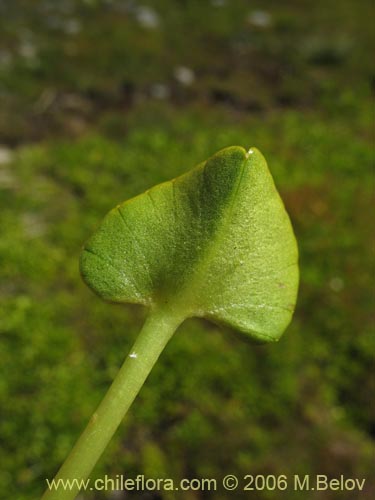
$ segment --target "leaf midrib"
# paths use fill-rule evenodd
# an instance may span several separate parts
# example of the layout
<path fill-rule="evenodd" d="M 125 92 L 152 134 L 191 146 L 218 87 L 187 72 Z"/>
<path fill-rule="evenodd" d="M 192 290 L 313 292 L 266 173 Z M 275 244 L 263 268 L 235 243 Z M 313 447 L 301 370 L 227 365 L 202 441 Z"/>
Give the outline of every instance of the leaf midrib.
<path fill-rule="evenodd" d="M 215 257 L 215 253 L 217 253 L 221 243 L 225 236 L 227 229 L 231 223 L 234 209 L 242 182 L 247 164 L 249 160 L 247 153 L 245 153 L 244 159 L 240 168 L 240 172 L 237 179 L 231 195 L 228 209 L 224 209 L 220 216 L 221 222 L 213 232 L 205 247 L 202 245 L 202 249 L 200 253 L 202 257 L 196 262 L 191 275 L 191 279 L 187 279 L 184 284 L 179 302 L 186 303 L 193 303 L 190 297 L 198 296 L 193 292 L 201 286 L 202 276 L 204 280 L 206 270 Z M 200 312 L 196 310 L 197 304 L 194 304 L 195 308 L 192 308 L 188 315 L 197 314 Z M 202 176 L 204 176 L 204 171 L 206 164 L 203 167 Z M 204 211 L 200 213 L 204 215 Z M 201 228 L 205 225 L 201 224 Z M 201 231 L 200 236 L 203 236 Z M 201 242 L 204 239 L 200 238 Z"/>

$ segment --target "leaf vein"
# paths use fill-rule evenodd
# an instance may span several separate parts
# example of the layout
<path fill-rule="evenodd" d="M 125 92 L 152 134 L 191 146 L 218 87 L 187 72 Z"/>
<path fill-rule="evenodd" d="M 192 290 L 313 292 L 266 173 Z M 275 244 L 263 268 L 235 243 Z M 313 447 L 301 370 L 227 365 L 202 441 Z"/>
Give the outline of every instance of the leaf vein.
<path fill-rule="evenodd" d="M 91 254 L 100 260 L 114 269 L 115 271 L 123 276 L 125 274 L 122 270 L 115 266 L 113 264 L 110 260 L 96 253 L 90 249 L 86 247 L 84 247 L 84 251 Z M 143 299 L 143 296 L 134 278 L 135 277 L 132 277 L 127 279 L 127 281 L 132 283 L 134 289 L 138 297 L 139 298 Z"/>

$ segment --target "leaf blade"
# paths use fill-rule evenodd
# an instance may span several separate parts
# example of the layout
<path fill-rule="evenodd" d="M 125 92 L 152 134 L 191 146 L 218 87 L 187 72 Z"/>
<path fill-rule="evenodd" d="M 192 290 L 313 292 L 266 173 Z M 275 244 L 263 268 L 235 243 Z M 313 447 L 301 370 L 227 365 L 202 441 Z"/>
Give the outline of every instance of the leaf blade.
<path fill-rule="evenodd" d="M 111 290 L 110 279 L 103 279 L 107 286 L 98 287 L 99 275 L 106 272 L 101 264 L 81 260 L 81 271 L 86 283 L 104 297 L 111 300 L 135 302 L 156 307 L 162 303 L 168 303 L 184 311 L 185 316 L 200 316 L 229 325 L 249 335 L 256 340 L 273 341 L 278 339 L 291 319 L 296 299 L 298 284 L 298 250 L 291 224 L 266 163 L 260 152 L 254 148 L 247 152 L 242 147 L 234 146 L 223 150 L 180 177 L 154 187 L 144 193 L 120 205 L 117 209 L 122 221 L 111 211 L 85 248 L 98 255 L 106 255 L 113 269 L 117 269 L 121 277 L 114 276 Z"/>

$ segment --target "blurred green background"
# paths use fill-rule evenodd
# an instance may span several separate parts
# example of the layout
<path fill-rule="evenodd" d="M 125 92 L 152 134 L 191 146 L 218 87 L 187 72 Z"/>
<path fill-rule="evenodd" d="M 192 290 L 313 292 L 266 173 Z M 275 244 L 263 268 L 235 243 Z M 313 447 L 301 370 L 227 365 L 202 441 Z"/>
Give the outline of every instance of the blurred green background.
<path fill-rule="evenodd" d="M 144 309 L 106 304 L 91 293 L 81 281 L 78 270 L 79 249 L 106 212 L 121 201 L 181 173 L 227 145 L 256 146 L 264 153 L 292 220 L 300 247 L 301 283 L 295 318 L 277 345 L 253 347 L 230 332 L 197 320 L 187 321 L 171 341 L 93 475 L 193 478 L 254 474 L 305 474 L 367 478 L 365 493 L 255 491 L 251 499 L 374 499 L 373 455 L 375 430 L 373 361 L 374 347 L 371 318 L 374 302 L 372 246 L 373 156 L 373 32 L 370 21 L 375 11 L 370 0 L 242 1 L 238 0 L 60 0 L 0 0 L 0 447 L 0 499 L 36 500 L 59 466 L 115 375 L 144 320 Z M 244 493 L 220 491 L 212 492 L 135 494 L 87 493 L 81 499 L 210 499 L 251 498 Z"/>

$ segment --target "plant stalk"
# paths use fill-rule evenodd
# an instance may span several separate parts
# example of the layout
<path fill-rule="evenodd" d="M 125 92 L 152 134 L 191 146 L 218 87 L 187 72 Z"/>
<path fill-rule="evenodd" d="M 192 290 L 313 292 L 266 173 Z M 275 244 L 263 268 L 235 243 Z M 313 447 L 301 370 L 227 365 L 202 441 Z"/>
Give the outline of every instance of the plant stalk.
<path fill-rule="evenodd" d="M 79 492 L 79 482 L 87 479 L 141 388 L 164 348 L 183 319 L 170 314 L 170 310 L 155 309 L 151 311 L 129 354 L 123 364 L 104 398 L 92 416 L 88 424 L 58 472 L 54 479 L 54 485 L 48 487 L 41 500 L 73 500 Z M 67 480 L 78 480 L 70 484 L 71 488 L 63 488 Z"/>

